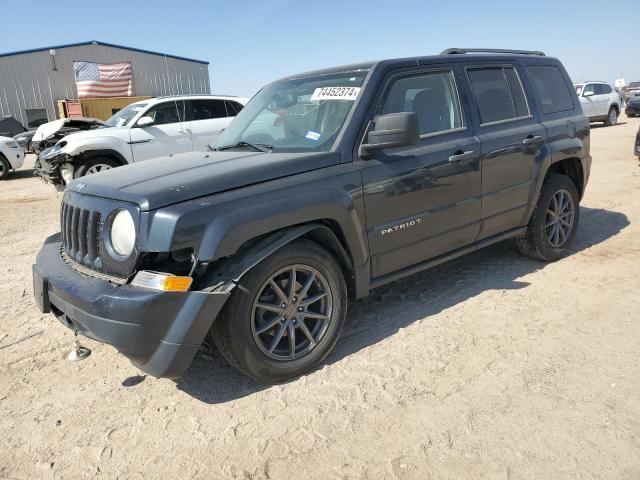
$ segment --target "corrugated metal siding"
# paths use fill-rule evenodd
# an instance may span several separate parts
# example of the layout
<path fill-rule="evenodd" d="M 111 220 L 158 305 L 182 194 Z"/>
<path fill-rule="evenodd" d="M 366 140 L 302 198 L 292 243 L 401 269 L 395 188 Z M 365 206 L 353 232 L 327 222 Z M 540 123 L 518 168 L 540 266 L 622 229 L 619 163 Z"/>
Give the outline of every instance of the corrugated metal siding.
<path fill-rule="evenodd" d="M 49 120 L 57 119 L 57 100 L 77 97 L 73 68 L 73 61 L 87 61 L 101 63 L 131 62 L 134 76 L 134 96 L 158 96 L 180 94 L 210 94 L 208 66 L 204 64 L 100 45 L 83 45 L 56 50 L 55 62 L 57 70 L 53 70 L 51 57 L 48 51 L 14 55 L 0 58 L 0 115 L 12 115 L 26 127 L 27 123 L 25 109 L 36 108 L 46 108 Z"/>

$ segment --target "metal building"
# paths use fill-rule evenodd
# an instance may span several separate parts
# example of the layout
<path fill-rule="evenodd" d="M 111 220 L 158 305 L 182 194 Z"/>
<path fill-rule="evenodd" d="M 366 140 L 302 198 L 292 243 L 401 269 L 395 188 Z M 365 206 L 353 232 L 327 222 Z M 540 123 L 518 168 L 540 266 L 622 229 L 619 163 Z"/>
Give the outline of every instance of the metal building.
<path fill-rule="evenodd" d="M 11 115 L 19 121 L 27 128 L 32 128 L 40 124 L 57 118 L 57 100 L 78 98 L 73 63 L 82 61 L 104 64 L 132 62 L 134 96 L 159 96 L 179 94 L 210 94 L 208 62 L 134 48 L 127 47 L 96 41 L 85 42 L 6 53 L 0 53 L 0 118 Z"/>

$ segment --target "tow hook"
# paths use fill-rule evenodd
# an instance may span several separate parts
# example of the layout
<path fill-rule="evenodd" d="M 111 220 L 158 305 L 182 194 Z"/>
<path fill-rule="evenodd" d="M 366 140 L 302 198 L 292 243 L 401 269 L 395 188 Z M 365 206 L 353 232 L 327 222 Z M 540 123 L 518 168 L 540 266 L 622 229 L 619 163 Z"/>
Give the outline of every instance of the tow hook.
<path fill-rule="evenodd" d="M 78 333 L 76 330 L 74 333 L 75 336 L 72 350 L 68 353 L 67 359 L 74 362 L 76 361 L 80 361 L 85 359 L 91 355 L 91 350 L 88 348 L 80 345 Z"/>

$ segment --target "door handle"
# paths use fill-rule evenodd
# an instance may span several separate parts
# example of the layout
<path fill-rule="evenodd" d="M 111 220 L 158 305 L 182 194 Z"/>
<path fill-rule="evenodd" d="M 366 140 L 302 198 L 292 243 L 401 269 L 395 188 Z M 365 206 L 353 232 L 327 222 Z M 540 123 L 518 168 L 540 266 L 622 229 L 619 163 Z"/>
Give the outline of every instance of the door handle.
<path fill-rule="evenodd" d="M 449 156 L 448 161 L 451 162 L 457 162 L 473 160 L 476 156 L 476 152 L 474 151 L 467 151 L 461 152 L 463 151 L 459 152 L 457 152 L 453 155 Z"/>
<path fill-rule="evenodd" d="M 534 135 L 531 135 L 527 137 L 522 141 L 522 144 L 526 146 L 530 146 L 538 143 L 542 141 L 542 137 L 537 135 L 533 136 Z"/>

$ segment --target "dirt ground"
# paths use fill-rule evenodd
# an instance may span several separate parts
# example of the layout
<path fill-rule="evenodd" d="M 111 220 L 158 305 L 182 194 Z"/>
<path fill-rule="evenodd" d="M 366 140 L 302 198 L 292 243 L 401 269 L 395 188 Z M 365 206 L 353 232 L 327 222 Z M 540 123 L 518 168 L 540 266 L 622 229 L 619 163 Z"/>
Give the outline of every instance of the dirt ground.
<path fill-rule="evenodd" d="M 82 363 L 65 361 L 73 335 L 50 315 L 41 315 L 32 300 L 31 265 L 44 238 L 58 230 L 59 196 L 24 167 L 0 187 L 0 479 L 86 478 L 409 479 L 640 479 L 640 168 L 631 148 L 640 120 L 623 118 L 621 126 L 592 129 L 593 172 L 581 209 L 581 224 L 572 256 L 550 265 L 520 257 L 510 242 L 504 243 L 377 290 L 367 300 L 350 303 L 346 330 L 333 353 L 319 369 L 286 385 L 260 386 L 228 367 L 215 350 L 203 348 L 186 375 L 177 382 L 146 377 L 110 346 L 86 340 L 94 353 Z"/>

